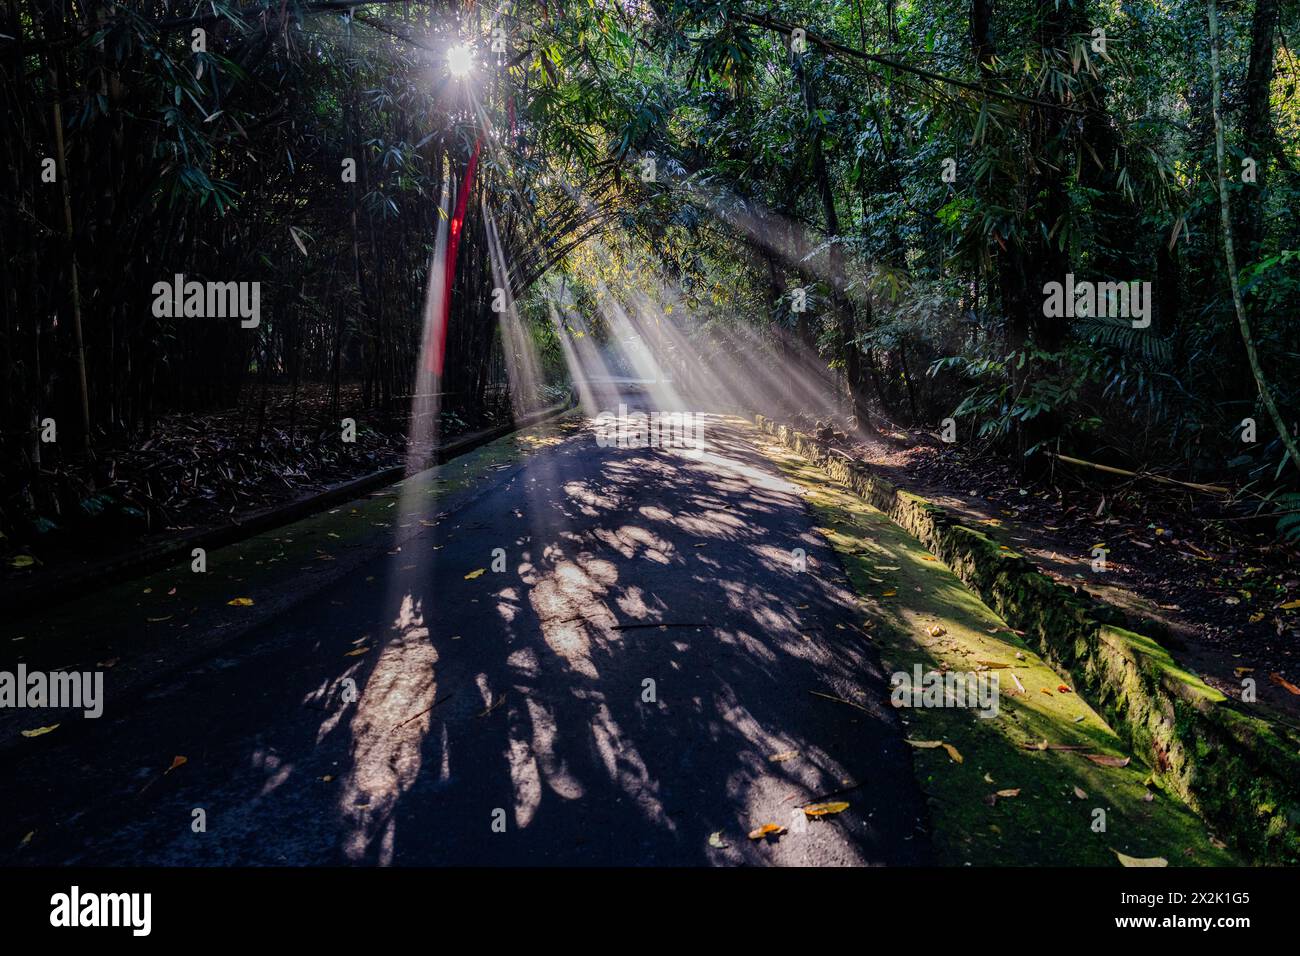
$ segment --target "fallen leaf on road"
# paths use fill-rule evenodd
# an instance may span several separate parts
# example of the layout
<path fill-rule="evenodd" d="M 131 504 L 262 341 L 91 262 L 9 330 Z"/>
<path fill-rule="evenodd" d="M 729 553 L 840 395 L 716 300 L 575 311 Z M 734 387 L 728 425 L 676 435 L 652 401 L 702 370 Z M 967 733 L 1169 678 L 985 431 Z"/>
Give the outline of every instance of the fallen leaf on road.
<path fill-rule="evenodd" d="M 767 823 L 752 831 L 747 836 L 752 840 L 758 840 L 770 836 L 776 836 L 785 832 L 786 827 L 773 823 Z"/>
<path fill-rule="evenodd" d="M 956 747 L 948 743 L 944 743 L 943 747 L 953 761 L 959 764 L 963 763 L 964 759 Z"/>
<path fill-rule="evenodd" d="M 20 554 L 11 559 L 10 566 L 16 569 L 20 569 L 30 567 L 35 564 L 35 558 L 30 555 Z"/>
<path fill-rule="evenodd" d="M 837 814 L 849 808 L 849 803 L 840 801 L 809 805 L 801 808 L 806 816 L 813 817 L 819 817 L 833 814 Z"/>
<path fill-rule="evenodd" d="M 799 756 L 799 751 L 795 750 L 790 750 L 771 755 L 767 758 L 771 762 L 784 762 Z"/>
<path fill-rule="evenodd" d="M 1067 685 L 1059 684 L 1057 689 L 1059 693 L 1065 694 L 1072 693 L 1072 690 Z"/>
<path fill-rule="evenodd" d="M 1300 696 L 1300 688 L 1285 679 L 1279 674 L 1275 672 L 1269 675 L 1270 682 L 1282 687 L 1294 695 Z"/>
<path fill-rule="evenodd" d="M 34 738 L 49 733 L 58 728 L 61 725 L 57 723 L 55 724 L 28 730 L 21 731 L 22 737 Z"/>
<path fill-rule="evenodd" d="M 931 741 L 906 739 L 905 742 L 915 747 L 923 749 L 933 749 L 943 746 L 943 741 Z"/>
<path fill-rule="evenodd" d="M 882 592 L 882 597 L 891 597 L 896 596 L 896 589 L 890 589 Z"/>
<path fill-rule="evenodd" d="M 996 794 L 999 798 L 1012 798 L 1016 797 L 1020 794 L 1021 790 L 1020 788 L 1015 788 L 1011 789 L 1005 789 L 997 791 Z"/>
<path fill-rule="evenodd" d="M 159 617 L 151 617 L 147 618 L 147 623 L 159 623 L 167 621 L 171 619 L 173 615 L 167 615 Z"/>
<path fill-rule="evenodd" d="M 477 578 L 484 574 L 486 570 L 485 568 L 479 568 L 463 576 L 465 580 L 472 580 Z"/>
<path fill-rule="evenodd" d="M 19 848 L 27 846 L 31 841 L 36 831 L 34 830 L 29 832 L 24 836 L 19 845 Z"/>
<path fill-rule="evenodd" d="M 1279 605 L 1279 609 L 1290 610 L 1300 608 L 1300 600 L 1293 600 Z"/>
<path fill-rule="evenodd" d="M 1123 866 L 1128 867 L 1168 867 L 1168 861 L 1164 858 L 1159 857 L 1151 858 L 1135 858 L 1122 853 L 1116 850 L 1112 850 L 1116 855 Z"/>
<path fill-rule="evenodd" d="M 1075 785 L 1074 790 L 1075 796 L 1079 799 L 1086 799 L 1088 795 L 1086 791 L 1079 787 Z"/>
<path fill-rule="evenodd" d="M 1089 754 L 1084 754 L 1085 757 L 1096 764 L 1107 767 L 1120 768 L 1127 766 L 1130 762 L 1131 758 L 1127 757 L 1118 757 L 1109 755 Z"/>
<path fill-rule="evenodd" d="M 255 605 L 253 599 L 246 597 L 238 597 L 227 602 L 228 606 L 246 607 Z"/>
<path fill-rule="evenodd" d="M 939 625 L 934 625 L 928 629 L 929 636 L 937 637 L 945 635 L 947 633 L 945 628 Z"/>
<path fill-rule="evenodd" d="M 729 844 L 723 842 L 722 838 L 721 831 L 716 831 L 710 835 L 708 843 L 712 847 L 720 849 L 728 848 Z"/>
<path fill-rule="evenodd" d="M 368 652 L 369 647 L 360 647 L 345 653 L 345 656 L 359 656 Z"/>
<path fill-rule="evenodd" d="M 172 763 L 165 773 L 169 773 L 188 762 L 188 757 L 178 755 L 174 757 Z"/>

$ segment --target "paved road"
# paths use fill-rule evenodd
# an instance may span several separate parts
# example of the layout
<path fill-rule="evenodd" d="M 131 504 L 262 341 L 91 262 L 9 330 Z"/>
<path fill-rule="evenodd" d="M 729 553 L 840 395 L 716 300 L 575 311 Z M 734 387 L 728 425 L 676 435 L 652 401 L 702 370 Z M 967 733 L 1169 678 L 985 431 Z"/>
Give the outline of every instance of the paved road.
<path fill-rule="evenodd" d="M 119 864 L 492 864 L 536 865 L 915 864 L 929 861 L 921 801 L 875 655 L 852 627 L 861 617 L 834 555 L 818 534 L 798 492 L 737 428 L 711 419 L 703 455 L 676 450 L 603 448 L 585 431 L 500 473 L 495 488 L 344 582 L 268 622 L 206 664 L 166 683 L 124 715 L 105 714 L 89 732 L 6 767 L 0 795 L 13 826 L 39 835 L 5 862 Z M 851 809 L 824 821 L 806 821 L 794 808 L 838 792 Z M 791 829 L 777 840 L 750 841 L 747 832 L 769 821 Z M 206 832 L 193 832 L 196 807 L 206 814 Z M 799 573 L 791 552 L 807 552 L 807 572 Z M 494 549 L 503 549 L 505 570 L 493 571 Z M 176 754 L 188 761 L 163 774 Z"/>

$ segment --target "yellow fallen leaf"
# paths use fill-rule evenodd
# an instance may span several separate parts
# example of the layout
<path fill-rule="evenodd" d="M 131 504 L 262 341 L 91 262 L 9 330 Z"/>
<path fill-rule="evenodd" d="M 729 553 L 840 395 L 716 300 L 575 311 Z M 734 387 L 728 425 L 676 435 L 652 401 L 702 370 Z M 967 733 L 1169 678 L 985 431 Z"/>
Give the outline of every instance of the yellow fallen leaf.
<path fill-rule="evenodd" d="M 837 802 L 830 802 L 805 806 L 802 809 L 805 815 L 811 817 L 819 817 L 839 813 L 845 811 L 849 806 L 850 803 L 839 801 Z"/>
<path fill-rule="evenodd" d="M 1126 767 L 1130 762 L 1131 758 L 1100 754 L 1082 754 L 1092 762 L 1100 766 L 1116 768 Z"/>
<path fill-rule="evenodd" d="M 959 764 L 963 763 L 964 759 L 956 747 L 951 744 L 944 742 L 943 747 L 953 761 Z"/>
<path fill-rule="evenodd" d="M 55 724 L 28 730 L 21 731 L 21 735 L 24 737 L 32 738 L 44 735 L 58 728 L 61 725 L 57 723 Z"/>
<path fill-rule="evenodd" d="M 1278 608 L 1285 610 L 1291 610 L 1300 608 L 1300 600 L 1294 600 L 1282 604 Z"/>
<path fill-rule="evenodd" d="M 904 741 L 914 747 L 922 749 L 933 749 L 943 746 L 943 741 L 931 741 L 907 739 Z"/>
<path fill-rule="evenodd" d="M 882 597 L 891 597 L 895 596 L 897 592 L 896 589 L 888 589 L 882 593 Z"/>
<path fill-rule="evenodd" d="M 1265 616 L 1263 612 L 1255 612 L 1249 616 L 1248 621 L 1250 623 L 1257 623 L 1262 620 Z"/>
<path fill-rule="evenodd" d="M 947 632 L 945 628 L 940 625 L 935 625 L 927 629 L 930 636 L 937 637 L 945 635 Z"/>
<path fill-rule="evenodd" d="M 10 566 L 16 569 L 20 569 L 30 567 L 35 564 L 35 559 L 32 555 L 20 554 L 11 559 Z"/>
<path fill-rule="evenodd" d="M 238 597 L 227 602 L 229 606 L 245 607 L 254 605 L 253 599 L 246 597 Z"/>
<path fill-rule="evenodd" d="M 1151 858 L 1135 858 L 1122 853 L 1116 850 L 1112 850 L 1116 855 L 1123 866 L 1128 867 L 1168 867 L 1168 861 L 1164 858 L 1159 857 Z"/>
<path fill-rule="evenodd" d="M 485 568 L 479 568 L 463 576 L 465 580 L 472 580 L 477 578 L 484 574 L 486 570 Z"/>
<path fill-rule="evenodd" d="M 785 827 L 774 823 L 767 823 L 752 831 L 747 836 L 752 840 L 758 840 L 768 836 L 776 836 L 785 832 Z"/>
<path fill-rule="evenodd" d="M 767 757 L 770 762 L 784 762 L 799 756 L 799 751 L 795 750 L 788 751 L 780 752 Z"/>
<path fill-rule="evenodd" d="M 359 656 L 368 652 L 369 647 L 360 647 L 345 653 L 345 656 Z"/>
<path fill-rule="evenodd" d="M 1020 788 L 1016 788 L 1012 789 L 1005 789 L 997 791 L 996 794 L 999 798 L 1012 798 L 1016 797 L 1020 794 L 1021 790 Z"/>
<path fill-rule="evenodd" d="M 33 838 L 36 831 L 34 830 L 29 832 L 24 836 L 19 845 L 20 848 L 26 846 L 30 843 Z"/>
<path fill-rule="evenodd" d="M 330 782 L 334 779 L 332 775 L 327 774 L 320 778 L 321 782 L 326 782 L 326 783 Z"/>
<path fill-rule="evenodd" d="M 723 841 L 721 831 L 715 831 L 710 836 L 708 842 L 710 847 L 721 849 L 728 848 L 729 845 Z"/>

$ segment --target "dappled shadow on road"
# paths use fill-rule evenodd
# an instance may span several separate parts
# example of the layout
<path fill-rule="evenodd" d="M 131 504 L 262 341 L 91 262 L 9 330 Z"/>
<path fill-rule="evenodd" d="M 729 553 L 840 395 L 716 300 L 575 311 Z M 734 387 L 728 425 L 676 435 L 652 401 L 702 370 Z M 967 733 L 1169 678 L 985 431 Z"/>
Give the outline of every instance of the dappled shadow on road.
<path fill-rule="evenodd" d="M 47 749 L 0 784 L 15 844 L 34 833 L 7 862 L 117 864 L 842 864 L 923 862 L 928 859 L 916 788 L 874 655 L 861 631 L 862 611 L 795 487 L 755 450 L 740 426 L 710 419 L 705 451 L 599 448 L 591 434 L 568 438 L 500 471 L 449 514 L 395 502 L 391 526 L 416 533 L 327 590 L 252 630 L 221 655 L 153 689 L 132 711 L 112 714 L 78 739 Z M 851 808 L 819 822 L 807 821 L 796 808 L 834 794 Z M 750 842 L 747 832 L 770 821 L 791 829 L 777 840 Z M 349 520 L 379 523 L 374 514 L 356 511 Z"/>
<path fill-rule="evenodd" d="M 350 673 L 361 689 L 354 713 L 322 722 L 319 741 L 346 733 L 352 762 L 339 795 L 342 855 L 349 861 L 379 863 L 910 863 L 925 860 L 908 755 L 902 752 L 874 656 L 858 627 L 862 616 L 831 551 L 814 531 L 798 494 L 731 424 L 714 419 L 705 450 L 599 448 L 589 436 L 532 460 L 492 499 L 461 514 L 398 556 L 402 584 L 386 635 Z M 796 807 L 839 793 L 852 809 L 827 822 L 806 823 Z M 803 829 L 762 844 L 746 839 L 747 832 L 768 822 Z"/>

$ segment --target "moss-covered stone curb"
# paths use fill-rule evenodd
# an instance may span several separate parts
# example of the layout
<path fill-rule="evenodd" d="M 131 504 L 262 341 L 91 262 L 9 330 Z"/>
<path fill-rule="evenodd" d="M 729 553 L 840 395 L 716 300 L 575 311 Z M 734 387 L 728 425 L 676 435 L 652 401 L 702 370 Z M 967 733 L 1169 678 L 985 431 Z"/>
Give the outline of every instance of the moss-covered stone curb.
<path fill-rule="evenodd" d="M 759 415 L 757 425 L 785 446 L 815 463 L 828 477 L 851 490 L 916 537 L 1062 674 L 1068 674 L 1077 689 L 1127 741 L 1162 783 L 1250 858 L 1266 863 L 1293 864 L 1300 862 L 1300 734 L 1250 713 L 1179 666 L 1156 641 L 1118 626 L 1119 613 L 1050 579 L 1023 556 L 954 521 L 945 510 L 920 497 L 900 490 L 865 467 L 813 438 Z"/>

